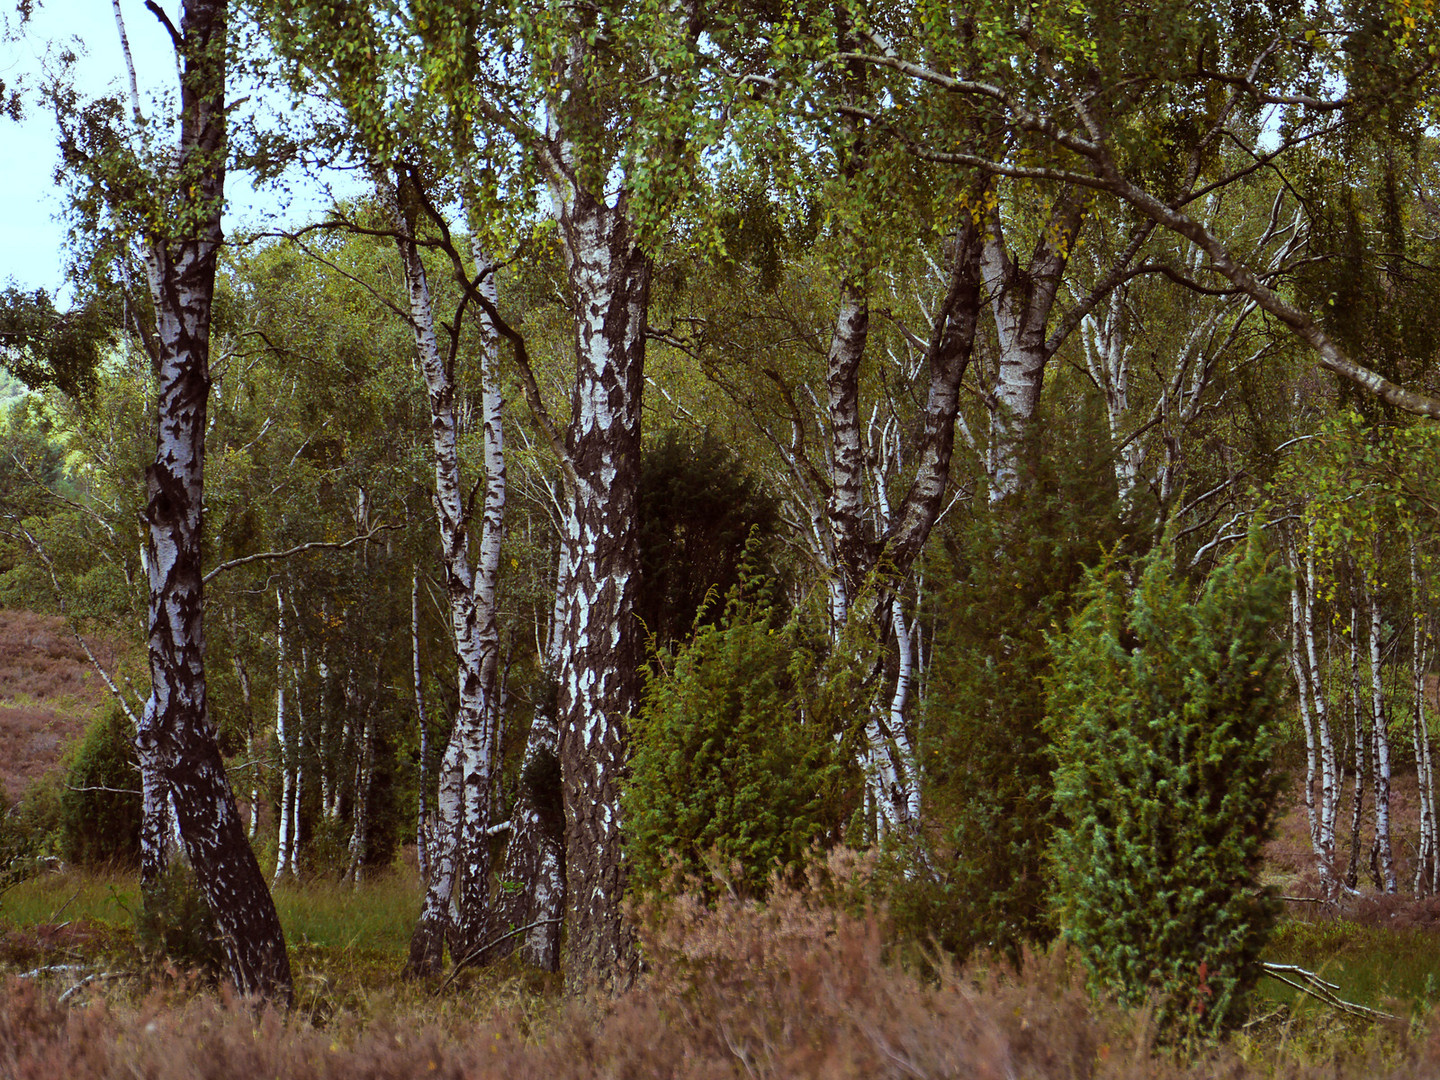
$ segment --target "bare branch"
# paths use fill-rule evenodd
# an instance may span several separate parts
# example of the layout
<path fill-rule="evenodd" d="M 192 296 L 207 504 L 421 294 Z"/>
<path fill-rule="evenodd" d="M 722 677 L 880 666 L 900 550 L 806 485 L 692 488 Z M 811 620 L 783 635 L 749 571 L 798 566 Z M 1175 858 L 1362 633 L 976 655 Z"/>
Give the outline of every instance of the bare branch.
<path fill-rule="evenodd" d="M 405 523 L 388 523 L 377 526 L 369 531 L 342 542 L 314 541 L 301 544 L 285 550 L 260 552 L 230 560 L 216 566 L 203 576 L 202 583 L 207 584 L 219 574 L 232 569 L 255 562 L 284 559 L 307 551 L 318 550 L 345 550 L 358 544 L 371 541 L 380 532 L 406 528 Z"/>

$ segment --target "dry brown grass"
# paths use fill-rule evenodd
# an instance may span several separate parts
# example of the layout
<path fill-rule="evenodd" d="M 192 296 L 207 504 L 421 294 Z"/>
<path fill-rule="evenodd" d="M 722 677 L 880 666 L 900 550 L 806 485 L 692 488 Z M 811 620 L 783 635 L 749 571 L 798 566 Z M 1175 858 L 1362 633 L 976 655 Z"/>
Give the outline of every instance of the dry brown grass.
<path fill-rule="evenodd" d="M 1326 1042 L 1291 1037 L 1284 1023 L 1272 1020 L 1268 1034 L 1182 1056 L 1156 1048 L 1147 1017 L 1090 998 L 1063 950 L 1029 957 L 1020 974 L 999 965 L 959 971 L 939 963 L 937 977 L 926 982 L 888 962 L 880 919 L 871 913 L 851 914 L 814 902 L 814 894 L 782 890 L 767 907 L 724 900 L 712 911 L 691 898 L 642 915 L 648 971 L 640 986 L 618 999 L 573 1000 L 517 995 L 496 984 L 475 983 L 466 999 L 415 986 L 324 1017 L 319 1025 L 300 1012 L 287 1017 L 171 980 L 139 999 L 108 989 L 56 1003 L 71 974 L 51 983 L 12 979 L 0 986 L 0 1078 L 137 1077 L 147 1080 L 252 1080 L 263 1077 L 359 1080 L 422 1077 L 584 1080 L 599 1078 L 838 1080 L 962 1077 L 977 1080 L 1112 1080 L 1280 1077 L 1399 1080 L 1440 1075 L 1440 1044 L 1408 1030 L 1348 1032 Z"/>
<path fill-rule="evenodd" d="M 57 764 L 69 744 L 82 733 L 86 720 L 107 693 L 61 619 L 31 612 L 0 609 L 0 788 L 11 802 L 18 799 L 25 789 Z M 113 667 L 115 657 L 114 644 L 99 638 L 90 642 L 101 662 Z"/>

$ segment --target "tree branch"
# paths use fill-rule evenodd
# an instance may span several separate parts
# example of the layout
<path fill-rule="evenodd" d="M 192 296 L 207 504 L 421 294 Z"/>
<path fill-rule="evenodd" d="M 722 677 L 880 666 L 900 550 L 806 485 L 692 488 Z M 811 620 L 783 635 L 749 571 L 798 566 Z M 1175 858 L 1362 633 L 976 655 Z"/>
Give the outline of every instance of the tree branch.
<path fill-rule="evenodd" d="M 261 552 L 229 560 L 211 569 L 202 579 L 202 584 L 207 584 L 218 575 L 228 570 L 259 561 L 279 560 L 301 553 L 314 550 L 343 550 L 371 540 L 380 532 L 406 528 L 405 523 L 391 523 L 380 525 L 363 534 L 358 535 L 344 542 L 328 542 L 316 541 L 304 543 L 285 550 Z"/>

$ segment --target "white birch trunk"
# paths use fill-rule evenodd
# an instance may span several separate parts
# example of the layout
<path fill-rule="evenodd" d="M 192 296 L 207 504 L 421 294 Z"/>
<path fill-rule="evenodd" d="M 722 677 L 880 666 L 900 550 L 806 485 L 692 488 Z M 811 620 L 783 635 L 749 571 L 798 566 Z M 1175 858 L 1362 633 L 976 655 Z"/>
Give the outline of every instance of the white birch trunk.
<path fill-rule="evenodd" d="M 1130 424 L 1130 344 L 1127 333 L 1127 289 L 1122 284 L 1111 296 L 1102 313 L 1088 320 L 1088 331 L 1084 336 L 1087 369 L 1104 396 L 1118 495 L 1121 504 L 1127 511 L 1131 509 L 1145 461 L 1145 445 L 1142 439 L 1131 438 L 1126 429 Z"/>
<path fill-rule="evenodd" d="M 636 244 L 625 206 L 608 207 L 570 176 L 551 178 L 558 207 L 573 308 L 576 369 L 565 448 L 572 471 L 562 522 L 571 578 L 559 675 L 559 741 L 566 821 L 566 977 L 575 990 L 595 978 L 618 990 L 633 982 L 638 964 L 632 931 L 621 915 L 625 884 L 621 845 L 620 784 L 628 755 L 628 719 L 638 704 L 641 633 L 632 616 L 639 575 L 637 509 L 639 492 L 641 403 L 650 276 L 649 260 Z"/>
<path fill-rule="evenodd" d="M 1298 574 L 1292 576 L 1291 605 L 1291 638 L 1290 661 L 1297 688 L 1297 699 L 1305 738 L 1307 767 L 1304 796 L 1308 827 L 1312 848 L 1323 883 L 1327 880 L 1328 872 L 1320 837 L 1320 826 L 1315 797 L 1317 766 L 1318 762 L 1314 727 L 1311 710 L 1311 690 L 1307 664 L 1303 656 L 1303 621 L 1301 591 Z"/>
<path fill-rule="evenodd" d="M 1436 871 L 1436 847 L 1433 773 L 1431 769 L 1431 745 L 1424 701 L 1424 676 L 1428 661 L 1428 643 L 1425 631 L 1425 612 L 1416 542 L 1412 537 L 1409 550 L 1412 606 L 1412 690 L 1414 698 L 1413 732 L 1420 816 L 1420 843 L 1415 863 L 1414 890 L 1417 897 L 1433 890 Z"/>
<path fill-rule="evenodd" d="M 417 568 L 412 571 L 412 620 L 411 633 L 412 655 L 412 673 L 419 740 L 419 764 L 416 829 L 417 862 L 422 883 L 428 884 L 430 877 L 430 833 L 428 812 L 429 800 L 429 732 L 425 711 L 420 652 L 418 584 L 419 574 Z"/>
<path fill-rule="evenodd" d="M 292 829 L 295 818 L 295 801 L 293 759 L 287 722 L 287 684 L 288 669 L 286 644 L 285 604 L 283 590 L 277 589 L 278 622 L 277 627 L 276 743 L 282 779 L 282 790 L 278 815 L 277 856 L 272 886 L 277 886 L 292 869 Z"/>
<path fill-rule="evenodd" d="M 1368 756 L 1365 717 L 1360 670 L 1360 647 L 1358 610 L 1352 602 L 1350 617 L 1349 649 L 1350 653 L 1350 693 L 1354 763 L 1354 782 L 1352 794 L 1350 851 L 1345 879 L 1346 888 L 1354 890 L 1358 884 L 1360 851 L 1360 838 L 1363 819 L 1363 807 Z"/>
<path fill-rule="evenodd" d="M 239 816 L 210 722 L 205 670 L 203 544 L 205 436 L 210 379 L 210 339 L 216 265 L 222 238 L 227 107 L 225 89 L 229 8 L 225 0 L 183 0 L 176 47 L 181 66 L 176 151 L 155 181 L 162 218 L 146 223 L 142 240 L 155 317 L 157 405 L 155 455 L 146 472 L 145 532 L 148 587 L 148 650 L 152 689 L 135 737 L 143 772 L 160 774 L 145 782 L 166 788 L 187 856 L 216 921 L 229 977 L 240 991 L 289 1003 L 294 992 L 282 929 Z"/>
<path fill-rule="evenodd" d="M 361 727 L 360 746 L 355 769 L 354 794 L 352 805 L 352 832 L 348 850 L 349 862 L 345 876 L 357 887 L 363 882 L 365 857 L 368 849 L 370 826 L 370 796 L 373 773 L 374 753 L 374 730 L 373 709 L 368 703 L 365 709 L 365 718 Z"/>
<path fill-rule="evenodd" d="M 412 940 L 408 969 L 414 973 L 433 973 L 439 970 L 445 936 L 452 933 L 452 951 L 468 951 L 474 935 L 483 930 L 489 867 L 488 821 L 493 765 L 490 700 L 497 656 L 494 602 L 505 499 L 502 409 L 495 370 L 496 334 L 486 319 L 481 373 L 485 397 L 483 420 L 487 474 L 479 572 L 472 569 L 469 552 L 469 513 L 460 474 L 457 446 L 459 431 L 455 382 L 439 349 L 428 282 L 411 222 L 402 210 L 392 179 L 376 172 L 378 196 L 391 215 L 406 284 L 415 348 L 429 396 L 435 475 L 434 501 L 457 664 L 458 705 L 455 722 L 445 755 L 436 808 L 436 845 L 430 882 Z M 497 293 L 492 259 L 477 259 L 481 292 L 494 308 Z"/>
<path fill-rule="evenodd" d="M 1370 597 L 1370 628 L 1371 686 L 1373 706 L 1373 735 L 1375 774 L 1375 841 L 1382 886 L 1386 893 L 1397 892 L 1397 883 L 1390 831 L 1390 799 L 1391 771 L 1390 750 L 1386 726 L 1382 677 L 1382 615 L 1378 597 L 1372 590 Z"/>
<path fill-rule="evenodd" d="M 1022 488 L 1028 471 L 1025 459 L 1040 398 L 1045 368 L 1053 352 L 1046 331 L 1059 286 L 1083 220 L 1084 200 L 1069 188 L 1061 194 L 1026 267 L 1022 267 L 1011 257 L 998 215 L 992 215 L 981 261 L 1000 348 L 995 383 L 988 402 L 991 415 L 990 442 L 986 460 L 991 504 L 997 504 Z"/>
<path fill-rule="evenodd" d="M 1322 872 L 1327 883 L 1333 881 L 1335 850 L 1335 827 L 1339 795 L 1336 757 L 1332 732 L 1329 722 L 1328 698 L 1315 644 L 1314 619 L 1314 597 L 1317 586 L 1313 550 L 1306 555 L 1306 579 L 1302 610 L 1302 625 L 1305 647 L 1303 658 L 1306 662 L 1316 723 L 1316 738 L 1320 769 L 1319 843 L 1325 866 Z"/>

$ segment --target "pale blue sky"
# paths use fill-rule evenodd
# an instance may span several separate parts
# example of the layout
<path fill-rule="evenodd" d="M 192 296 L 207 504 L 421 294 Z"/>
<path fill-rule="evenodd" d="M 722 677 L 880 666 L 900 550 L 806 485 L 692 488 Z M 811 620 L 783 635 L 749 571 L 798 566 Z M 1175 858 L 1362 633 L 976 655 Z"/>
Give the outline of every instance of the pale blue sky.
<path fill-rule="evenodd" d="M 58 291 L 64 283 L 62 196 L 52 180 L 58 159 L 54 121 L 34 93 L 27 95 L 26 117 L 20 124 L 0 119 L 0 287 L 12 279 L 23 287 Z M 47 50 L 66 45 L 81 55 L 75 70 L 78 86 L 89 95 L 118 91 L 125 85 L 124 66 L 111 0 L 43 0 L 22 42 L 0 42 L 0 78 L 10 87 L 22 81 L 32 92 L 43 81 Z M 120 0 L 142 95 L 147 104 L 160 94 L 173 93 L 177 85 L 175 60 L 165 31 L 140 0 Z M 300 185 L 288 210 L 282 213 L 275 194 L 254 191 L 242 175 L 228 178 L 226 232 L 279 216 L 291 223 L 315 217 L 329 202 L 315 185 Z M 179 22 L 179 0 L 160 0 L 173 22 Z M 12 0 L 0 0 L 0 12 L 13 13 Z"/>

